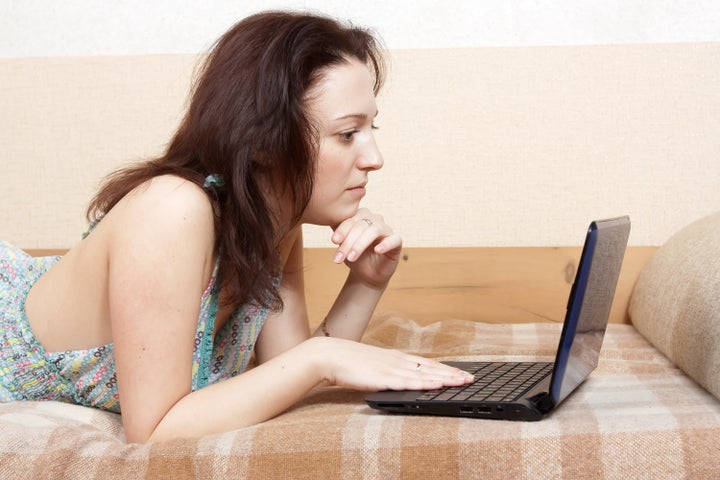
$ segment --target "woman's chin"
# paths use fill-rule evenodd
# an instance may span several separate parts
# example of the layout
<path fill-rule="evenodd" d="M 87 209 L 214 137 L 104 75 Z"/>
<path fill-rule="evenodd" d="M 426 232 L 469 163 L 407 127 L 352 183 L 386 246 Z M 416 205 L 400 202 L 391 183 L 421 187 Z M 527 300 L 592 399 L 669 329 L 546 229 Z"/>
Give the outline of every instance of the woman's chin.
<path fill-rule="evenodd" d="M 354 207 L 326 213 L 323 215 L 308 215 L 304 216 L 302 223 L 312 224 L 322 226 L 328 226 L 335 229 L 344 221 L 352 217 L 357 213 L 359 206 L 354 206 Z"/>

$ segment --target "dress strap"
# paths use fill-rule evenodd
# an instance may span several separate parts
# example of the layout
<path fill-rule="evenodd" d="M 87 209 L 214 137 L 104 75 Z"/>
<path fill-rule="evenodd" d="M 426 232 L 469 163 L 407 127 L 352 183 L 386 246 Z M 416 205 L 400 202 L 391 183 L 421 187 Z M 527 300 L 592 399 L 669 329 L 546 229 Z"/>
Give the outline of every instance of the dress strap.
<path fill-rule="evenodd" d="M 213 336 L 218 308 L 220 288 L 221 283 L 218 279 L 219 263 L 219 255 L 218 257 L 209 284 L 201 299 L 200 316 L 196 333 L 193 357 L 192 380 L 192 390 L 194 391 L 202 388 L 208 385 L 210 371 L 209 366 L 211 362 L 213 351 Z"/>
<path fill-rule="evenodd" d="M 82 234 L 82 239 L 84 240 L 100 222 L 104 217 L 105 213 L 98 216 L 98 217 L 91 221 L 87 228 Z"/>

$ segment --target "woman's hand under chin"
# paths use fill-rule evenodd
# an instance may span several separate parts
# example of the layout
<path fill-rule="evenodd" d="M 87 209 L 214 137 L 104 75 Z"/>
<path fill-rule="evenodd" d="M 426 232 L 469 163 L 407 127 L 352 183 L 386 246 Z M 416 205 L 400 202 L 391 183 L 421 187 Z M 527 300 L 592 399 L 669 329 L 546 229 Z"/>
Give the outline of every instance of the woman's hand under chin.
<path fill-rule="evenodd" d="M 360 208 L 354 216 L 343 221 L 336 227 L 332 236 L 332 242 L 338 246 L 334 259 L 335 263 L 345 262 L 350 269 L 353 278 L 373 288 L 385 288 L 396 269 L 398 264 L 402 247 L 402 240 L 400 236 L 394 233 L 391 227 L 387 225 L 381 215 L 375 214 L 365 208 Z"/>

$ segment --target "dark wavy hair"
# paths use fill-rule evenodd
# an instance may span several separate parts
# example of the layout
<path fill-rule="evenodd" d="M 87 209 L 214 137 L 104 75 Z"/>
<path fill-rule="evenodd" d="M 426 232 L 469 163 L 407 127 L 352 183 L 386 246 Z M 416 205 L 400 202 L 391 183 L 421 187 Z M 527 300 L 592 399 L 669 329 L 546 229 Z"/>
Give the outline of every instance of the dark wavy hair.
<path fill-rule="evenodd" d="M 306 110 L 307 94 L 326 68 L 344 63 L 353 57 L 365 63 L 374 75 L 374 90 L 377 95 L 384 79 L 383 57 L 380 43 L 370 32 L 320 15 L 289 12 L 264 12 L 241 20 L 219 39 L 203 64 L 193 88 L 188 109 L 165 153 L 158 158 L 122 169 L 108 176 L 89 206 L 87 216 L 90 221 L 97 220 L 133 189 L 156 176 L 170 174 L 184 178 L 202 187 L 208 174 L 220 174 L 224 180 L 224 187 L 205 189 L 214 206 L 216 247 L 220 260 L 219 274 L 223 285 L 223 304 L 239 304 L 254 300 L 266 307 L 281 309 L 282 303 L 274 279 L 280 270 L 279 243 L 299 220 L 312 194 L 319 138 Z M 269 185 L 275 185 L 293 199 L 292 224 L 281 228 L 273 220 L 273 201 L 278 195 Z"/>

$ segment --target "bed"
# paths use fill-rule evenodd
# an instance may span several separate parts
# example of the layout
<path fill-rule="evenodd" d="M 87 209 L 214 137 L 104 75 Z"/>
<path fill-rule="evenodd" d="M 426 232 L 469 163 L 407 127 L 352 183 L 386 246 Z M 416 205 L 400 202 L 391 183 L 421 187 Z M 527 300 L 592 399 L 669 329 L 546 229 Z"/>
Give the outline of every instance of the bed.
<path fill-rule="evenodd" d="M 362 393 L 333 388 L 319 388 L 287 413 L 257 426 L 199 439 L 152 445 L 125 444 L 119 415 L 83 407 L 52 402 L 0 404 L 0 465 L 4 478 L 25 479 L 50 478 L 307 478 L 421 478 L 433 473 L 453 478 L 715 478 L 720 469 L 720 404 L 713 396 L 698 386 L 627 324 L 611 324 L 607 333 L 599 367 L 582 387 L 543 422 L 519 422 L 381 414 L 364 405 Z M 397 314 L 377 314 L 366 336 L 367 343 L 396 347 L 434 357 L 457 360 L 475 356 L 509 359 L 544 359 L 553 354 L 560 331 L 556 323 L 493 324 L 463 320 L 448 320 L 423 326 Z"/>

